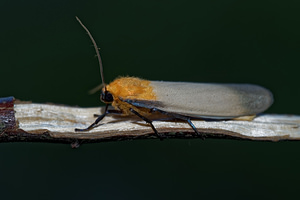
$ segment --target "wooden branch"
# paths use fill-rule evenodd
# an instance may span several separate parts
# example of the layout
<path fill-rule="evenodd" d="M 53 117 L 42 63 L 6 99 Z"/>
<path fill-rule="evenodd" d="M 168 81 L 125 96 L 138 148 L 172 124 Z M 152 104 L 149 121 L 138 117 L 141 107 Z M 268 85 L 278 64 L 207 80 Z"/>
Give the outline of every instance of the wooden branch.
<path fill-rule="evenodd" d="M 82 143 L 107 141 L 148 138 L 156 138 L 150 126 L 136 117 L 114 116 L 106 116 L 101 122 L 99 126 L 87 132 L 75 132 L 74 128 L 85 128 L 91 124 L 95 119 L 93 115 L 101 112 L 99 108 L 84 108 L 47 104 L 39 104 L 19 102 L 14 103 L 14 97 L 0 98 L 0 142 L 40 141 L 49 142 L 72 143 L 74 148 Z M 227 120 L 215 121 L 192 120 L 199 132 L 204 134 L 208 138 L 212 137 L 270 141 L 287 140 L 300 140 L 300 131 L 299 127 L 300 121 L 300 116 L 290 115 L 278 115 L 262 114 L 250 121 Z M 186 122 L 178 121 L 154 121 L 153 123 L 159 132 L 169 138 L 201 138 L 194 134 L 194 132 Z"/>

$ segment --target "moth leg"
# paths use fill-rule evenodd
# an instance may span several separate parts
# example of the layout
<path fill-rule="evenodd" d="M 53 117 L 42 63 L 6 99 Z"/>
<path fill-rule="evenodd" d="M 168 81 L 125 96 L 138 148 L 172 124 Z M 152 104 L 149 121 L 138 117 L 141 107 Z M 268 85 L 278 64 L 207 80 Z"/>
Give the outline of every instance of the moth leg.
<path fill-rule="evenodd" d="M 88 131 L 96 127 L 97 124 L 108 114 L 109 114 L 108 107 L 108 103 L 105 108 L 105 110 L 103 114 L 102 115 L 98 115 L 97 118 L 94 123 L 91 124 L 91 125 L 84 129 L 77 129 L 76 127 L 75 131 L 80 132 L 84 131 Z"/>
<path fill-rule="evenodd" d="M 203 133 L 199 133 L 197 129 L 193 123 L 192 123 L 190 118 L 187 118 L 186 120 L 187 122 L 192 128 L 199 137 L 200 135 L 203 140 L 205 139 L 205 134 Z"/>
<path fill-rule="evenodd" d="M 143 116 L 139 113 L 133 109 L 132 108 L 128 109 L 134 114 L 136 115 L 149 124 L 150 124 L 151 127 L 154 132 L 158 138 L 160 138 L 161 141 L 164 137 L 160 134 L 158 132 L 154 126 L 152 122 L 153 121 Z"/>
<path fill-rule="evenodd" d="M 193 129 L 197 136 L 201 136 L 202 139 L 205 139 L 205 134 L 201 133 L 199 133 L 199 132 L 195 126 L 191 121 L 191 118 L 186 116 L 174 113 L 171 113 L 160 110 L 161 109 L 152 108 L 151 111 L 154 112 L 156 111 L 162 113 L 162 114 L 170 116 L 174 118 L 175 119 L 180 119 L 186 121 L 191 127 Z"/>
<path fill-rule="evenodd" d="M 107 109 L 106 114 L 121 114 L 123 113 L 119 110 L 108 110 Z M 94 114 L 94 117 L 98 117 L 102 115 L 97 114 Z"/>

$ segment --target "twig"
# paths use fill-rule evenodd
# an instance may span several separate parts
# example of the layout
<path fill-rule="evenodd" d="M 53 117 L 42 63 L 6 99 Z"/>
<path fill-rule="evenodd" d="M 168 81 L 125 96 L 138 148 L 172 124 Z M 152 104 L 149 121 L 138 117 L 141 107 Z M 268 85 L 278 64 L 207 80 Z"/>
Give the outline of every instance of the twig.
<path fill-rule="evenodd" d="M 150 126 L 136 117 L 110 116 L 105 117 L 99 126 L 87 132 L 75 132 L 74 128 L 85 128 L 95 120 L 93 114 L 100 114 L 100 108 L 82 108 L 65 106 L 48 104 L 39 104 L 18 102 L 15 105 L 13 97 L 0 99 L 0 142 L 41 141 L 47 142 L 72 143 L 75 148 L 81 143 L 135 139 L 156 138 Z M 229 138 L 255 140 L 273 141 L 286 140 L 300 140 L 300 131 L 299 127 L 300 121 L 300 116 L 290 115 L 278 115 L 262 114 L 250 121 L 227 120 L 215 121 L 192 120 L 199 132 L 204 134 L 208 137 Z M 186 122 L 178 121 L 154 121 L 153 123 L 157 130 L 168 138 L 197 138 L 190 126 Z"/>

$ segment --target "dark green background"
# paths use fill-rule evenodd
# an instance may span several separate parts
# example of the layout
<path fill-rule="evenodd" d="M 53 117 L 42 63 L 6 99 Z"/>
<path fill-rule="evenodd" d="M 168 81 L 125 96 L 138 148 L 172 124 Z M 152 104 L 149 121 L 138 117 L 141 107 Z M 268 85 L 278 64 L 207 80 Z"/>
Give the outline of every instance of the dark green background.
<path fill-rule="evenodd" d="M 206 1 L 176 0 L 170 1 L 126 0 L 65 1 L 61 0 L 43 1 L 15 1 L 1 0 L 0 5 L 1 29 L 0 33 L 1 55 L 1 96 L 14 96 L 19 99 L 42 103 L 48 102 L 89 107 L 103 105 L 99 103 L 99 94 L 87 95 L 87 91 L 100 83 L 99 71 L 94 50 L 87 35 L 74 18 L 78 15 L 92 33 L 101 49 L 101 53 L 104 65 L 105 78 L 108 82 L 121 75 L 131 75 L 153 80 L 252 83 L 268 87 L 274 94 L 275 102 L 268 112 L 282 114 L 300 114 L 299 101 L 299 85 L 300 25 L 299 1 L 217 0 Z M 75 151 L 68 145 L 52 144 L 22 143 L 0 144 L 0 188 L 1 198 L 10 199 L 25 198 L 62 199 L 98 199 L 102 198 L 137 199 L 179 199 L 222 198 L 243 199 L 266 198 L 287 198 L 299 194 L 300 142 L 257 142 L 208 139 L 204 140 L 166 140 L 162 142 L 157 140 L 117 142 L 84 145 Z"/>

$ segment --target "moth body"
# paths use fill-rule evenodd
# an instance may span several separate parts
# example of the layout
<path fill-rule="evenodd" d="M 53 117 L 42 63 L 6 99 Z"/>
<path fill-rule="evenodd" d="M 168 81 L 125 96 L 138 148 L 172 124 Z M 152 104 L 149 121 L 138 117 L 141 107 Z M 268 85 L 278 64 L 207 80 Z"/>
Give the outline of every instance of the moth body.
<path fill-rule="evenodd" d="M 166 112 L 179 114 L 192 117 L 215 119 L 227 119 L 258 114 L 266 110 L 273 103 L 273 97 L 270 91 L 260 86 L 249 84 L 228 84 L 206 83 L 175 82 L 155 81 L 149 81 L 133 77 L 123 77 L 117 79 L 108 85 L 106 87 L 107 91 L 112 94 L 113 98 L 112 105 L 126 115 L 133 113 L 129 111 L 129 108 L 135 108 L 145 115 L 149 115 L 149 112 L 145 112 L 145 109 L 157 109 Z"/>

